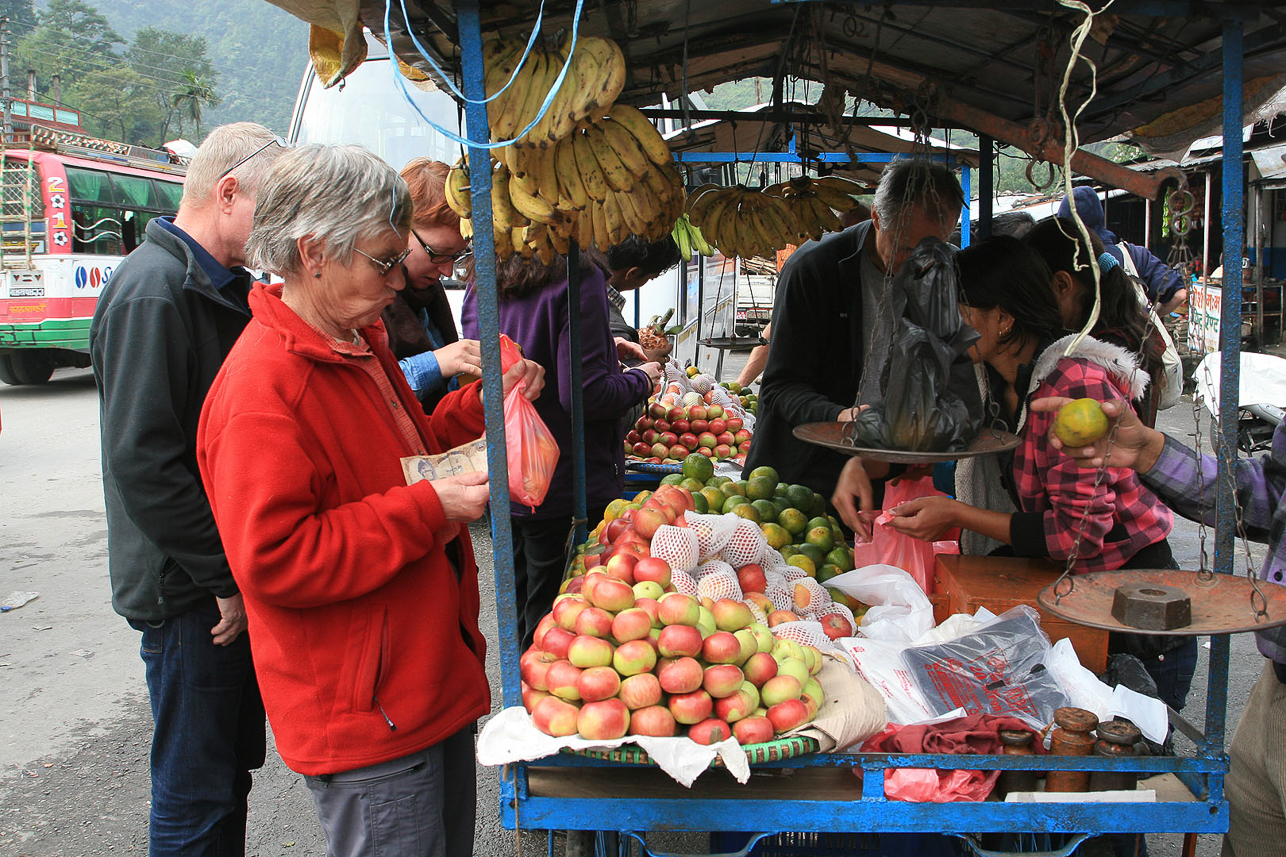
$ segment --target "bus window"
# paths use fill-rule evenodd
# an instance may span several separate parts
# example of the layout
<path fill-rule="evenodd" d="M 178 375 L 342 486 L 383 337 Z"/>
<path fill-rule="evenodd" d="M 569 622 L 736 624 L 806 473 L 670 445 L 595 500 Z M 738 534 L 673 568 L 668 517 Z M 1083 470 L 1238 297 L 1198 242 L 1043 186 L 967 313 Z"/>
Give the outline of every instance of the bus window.
<path fill-rule="evenodd" d="M 68 166 L 66 170 L 71 198 L 73 252 L 109 255 L 126 255 L 144 240 L 146 224 L 156 216 L 176 214 L 183 185 L 144 177 L 119 174 Z"/>

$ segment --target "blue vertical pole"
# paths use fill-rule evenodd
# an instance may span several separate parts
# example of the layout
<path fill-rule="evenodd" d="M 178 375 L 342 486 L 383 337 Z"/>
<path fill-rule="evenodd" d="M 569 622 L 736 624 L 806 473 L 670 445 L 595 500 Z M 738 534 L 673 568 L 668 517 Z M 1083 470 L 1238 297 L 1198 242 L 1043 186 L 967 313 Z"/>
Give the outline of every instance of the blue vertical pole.
<path fill-rule="evenodd" d="M 475 275 L 482 360 L 488 465 L 491 489 L 491 514 L 495 584 L 498 618 L 499 656 L 502 672 L 503 704 L 507 707 L 521 705 L 518 655 L 517 618 L 512 535 L 509 512 L 508 481 L 504 424 L 495 251 L 492 225 L 490 151 L 472 145 L 468 148 L 473 223 L 482 225 L 474 230 Z M 480 100 L 486 97 L 478 0 L 459 0 L 456 4 L 461 47 L 464 91 L 469 99 Z M 490 140 L 486 104 L 467 103 L 466 110 L 467 137 L 470 141 L 483 142 Z"/>
<path fill-rule="evenodd" d="M 1243 125 L 1243 23 L 1239 20 L 1226 20 L 1223 26 L 1223 141 L 1222 206 L 1224 265 L 1221 322 L 1221 357 L 1219 432 L 1215 440 L 1220 476 L 1229 476 L 1226 469 L 1236 461 L 1240 364 L 1240 340 L 1242 316 L 1242 256 L 1244 240 L 1244 202 L 1242 129 Z M 1213 670 L 1209 683 L 1206 722 L 1207 750 L 1221 750 L 1224 740 L 1227 695 L 1226 676 L 1229 653 L 1229 636 L 1212 636 L 1211 663 L 1222 666 L 1222 681 Z M 1234 569 L 1235 501 L 1231 479 L 1219 478 L 1216 497 L 1215 573 L 1233 574 Z"/>
<path fill-rule="evenodd" d="M 567 260 L 571 403 L 572 443 L 574 544 L 582 544 L 587 538 L 587 485 L 585 459 L 585 440 L 583 402 L 581 315 L 581 286 L 580 249 L 576 242 L 572 240 Z"/>
<path fill-rule="evenodd" d="M 962 169 L 962 175 L 961 180 L 964 202 L 962 209 L 960 226 L 961 230 L 961 240 L 960 247 L 964 248 L 969 246 L 971 242 L 971 212 L 970 207 L 971 191 L 971 170 L 966 164 Z"/>
<path fill-rule="evenodd" d="M 984 239 L 990 236 L 993 214 L 994 184 L 994 158 L 995 152 L 993 138 L 987 135 L 979 135 L 979 199 L 978 238 Z"/>

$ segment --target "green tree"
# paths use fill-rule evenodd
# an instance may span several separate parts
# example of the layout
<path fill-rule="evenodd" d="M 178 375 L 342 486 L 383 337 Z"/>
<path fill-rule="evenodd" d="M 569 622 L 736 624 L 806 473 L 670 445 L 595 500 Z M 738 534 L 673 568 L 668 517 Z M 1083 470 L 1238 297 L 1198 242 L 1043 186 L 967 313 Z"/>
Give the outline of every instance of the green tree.
<path fill-rule="evenodd" d="M 78 82 L 69 94 L 77 103 L 86 106 L 82 111 L 82 124 L 90 133 L 132 144 L 157 146 L 168 116 L 156 97 L 157 89 L 154 81 L 141 75 L 123 61 L 111 67 L 92 72 Z"/>
<path fill-rule="evenodd" d="M 7 17 L 9 21 L 9 32 L 17 36 L 22 36 L 34 29 L 37 22 L 32 0 L 0 0 L 0 17 Z"/>
<path fill-rule="evenodd" d="M 112 28 L 106 18 L 93 7 L 79 0 L 51 0 L 47 9 L 37 14 L 37 26 L 16 45 L 15 56 L 19 68 L 31 68 L 37 70 L 38 80 L 45 82 L 55 73 L 60 74 L 66 83 L 82 81 L 93 73 L 110 69 L 117 64 L 116 46 L 125 42 Z"/>
<path fill-rule="evenodd" d="M 217 105 L 220 100 L 209 80 L 191 71 L 184 71 L 185 83 L 171 95 L 171 104 L 175 109 L 180 120 L 180 130 L 184 117 L 194 123 L 197 138 L 200 139 L 200 128 L 204 107 Z"/>
<path fill-rule="evenodd" d="M 205 37 L 174 32 L 152 26 L 136 31 L 125 54 L 130 65 L 142 75 L 172 81 L 175 89 L 185 85 L 184 72 L 190 72 L 209 81 L 212 86 L 217 85 L 218 73 L 208 56 L 207 42 Z"/>

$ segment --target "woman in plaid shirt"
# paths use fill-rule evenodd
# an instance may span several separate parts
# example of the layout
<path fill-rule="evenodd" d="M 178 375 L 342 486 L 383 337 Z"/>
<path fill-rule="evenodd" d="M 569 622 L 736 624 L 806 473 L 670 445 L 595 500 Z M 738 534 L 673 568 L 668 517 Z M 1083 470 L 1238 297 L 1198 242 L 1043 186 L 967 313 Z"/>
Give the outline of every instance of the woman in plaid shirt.
<path fill-rule="evenodd" d="M 969 353 L 982 366 L 987 406 L 995 411 L 997 423 L 1021 436 L 1022 443 L 1009 457 L 1001 457 L 996 478 L 1005 491 L 992 490 L 983 505 L 963 501 L 988 494 L 960 484 L 959 499 L 928 497 L 894 507 L 890 525 L 900 532 L 931 541 L 954 526 L 975 532 L 1000 544 L 997 553 L 1046 558 L 1061 564 L 1073 558 L 1076 573 L 1127 568 L 1162 568 L 1174 566 L 1167 538 L 1173 526 L 1173 515 L 1129 468 L 1107 468 L 1101 481 L 1048 442 L 1054 413 L 1029 411 L 1031 399 L 1051 396 L 1131 403 L 1143 397 L 1149 378 L 1130 351 L 1088 336 L 1079 341 L 1065 329 L 1050 270 L 1038 254 L 1016 239 L 1000 236 L 973 245 L 958 254 L 963 318 L 981 335 Z M 1178 710 L 1183 707 L 1196 658 L 1195 639 L 1179 639 L 1173 654 L 1164 647 L 1176 645 L 1175 638 L 1168 638 L 1152 647 L 1138 648 L 1139 640 L 1118 640 L 1114 649 L 1138 655 L 1155 677 L 1162 699 Z"/>

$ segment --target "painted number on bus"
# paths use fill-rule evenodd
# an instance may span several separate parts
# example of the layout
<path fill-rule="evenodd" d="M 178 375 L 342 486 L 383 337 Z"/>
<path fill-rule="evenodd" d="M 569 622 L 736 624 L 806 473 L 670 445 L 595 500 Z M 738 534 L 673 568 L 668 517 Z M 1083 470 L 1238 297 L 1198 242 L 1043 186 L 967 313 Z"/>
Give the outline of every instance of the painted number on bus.
<path fill-rule="evenodd" d="M 113 270 L 112 266 L 93 266 L 77 265 L 75 269 L 74 278 L 76 289 L 97 289 L 106 285 L 109 280 Z"/>
<path fill-rule="evenodd" d="M 59 176 L 51 176 L 46 179 L 46 189 L 48 197 L 48 205 L 51 210 L 50 221 L 51 239 L 56 246 L 63 247 L 69 243 L 66 220 L 66 188 L 64 178 Z"/>

